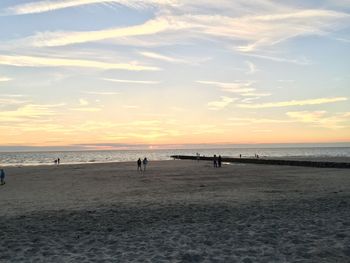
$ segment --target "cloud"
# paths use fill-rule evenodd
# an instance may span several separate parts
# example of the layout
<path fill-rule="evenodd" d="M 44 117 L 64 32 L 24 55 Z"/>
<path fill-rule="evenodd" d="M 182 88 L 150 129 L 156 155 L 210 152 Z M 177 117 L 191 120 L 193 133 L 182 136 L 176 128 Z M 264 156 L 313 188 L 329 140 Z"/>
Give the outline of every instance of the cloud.
<path fill-rule="evenodd" d="M 111 92 L 107 91 L 109 92 L 105 91 L 86 91 L 82 93 L 93 95 L 117 95 L 121 93 L 119 92 Z"/>
<path fill-rule="evenodd" d="M 81 106 L 85 106 L 89 105 L 89 102 L 87 100 L 83 99 L 79 99 L 79 105 Z"/>
<path fill-rule="evenodd" d="M 0 122 L 22 122 L 25 120 L 29 120 L 36 119 L 44 117 L 52 116 L 56 114 L 55 108 L 58 108 L 63 106 L 66 105 L 62 103 L 60 104 L 29 104 L 23 105 L 14 110 L 0 111 Z"/>
<path fill-rule="evenodd" d="M 0 100 L 0 107 L 9 106 L 24 104 L 30 102 L 27 100 L 16 99 L 16 96 L 13 96 L 1 95 Z"/>
<path fill-rule="evenodd" d="M 263 59 L 278 62 L 292 63 L 293 64 L 305 66 L 313 64 L 312 63 L 309 59 L 305 58 L 293 58 L 277 57 L 266 55 L 250 53 L 246 53 L 245 55 L 248 56 Z"/>
<path fill-rule="evenodd" d="M 251 54 L 279 62 L 287 62 L 301 64 L 310 63 L 303 59 L 286 58 L 266 55 L 269 47 L 275 46 L 290 39 L 302 36 L 315 35 L 323 36 L 340 29 L 345 28 L 350 21 L 350 15 L 346 13 L 323 9 L 304 9 L 266 0 L 254 1 L 230 1 L 224 0 L 214 1 L 187 1 L 155 0 L 137 1 L 115 0 L 108 1 L 86 0 L 67 0 L 65 1 L 42 1 L 11 7 L 7 12 L 15 14 L 37 13 L 75 6 L 96 3 L 115 3 L 133 8 L 150 8 L 154 11 L 154 18 L 137 25 L 91 31 L 77 32 L 62 31 L 58 32 L 40 32 L 25 39 L 25 43 L 36 47 L 53 46 L 61 46 L 82 43 L 107 40 L 123 44 L 143 46 L 152 45 L 157 46 L 196 42 L 196 40 L 206 40 L 213 41 L 236 52 Z M 179 58 L 174 58 L 150 52 L 147 56 L 166 61 L 180 63 Z"/>
<path fill-rule="evenodd" d="M 208 108 L 211 110 L 218 110 L 222 109 L 226 107 L 234 101 L 238 99 L 237 98 L 233 98 L 224 96 L 221 96 L 221 100 L 219 101 L 214 101 L 208 102 Z"/>
<path fill-rule="evenodd" d="M 12 78 L 2 76 L 4 77 L 1 77 L 0 75 L 0 82 L 7 82 L 12 80 Z"/>
<path fill-rule="evenodd" d="M 326 128 L 329 129 L 339 129 L 343 128 L 350 127 L 350 114 L 349 112 L 345 113 L 338 113 L 331 115 L 329 114 L 325 111 L 299 111 L 295 112 L 287 112 L 286 115 L 292 119 L 304 123 L 308 123 L 313 125 L 313 126 Z"/>
<path fill-rule="evenodd" d="M 199 80 L 201 81 L 196 81 L 197 83 L 215 86 L 220 88 L 221 90 L 227 92 L 243 94 L 242 93 L 254 92 L 255 90 L 255 88 L 251 88 L 251 84 L 252 86 L 253 82 L 244 82 L 240 81 L 227 83 L 226 82 L 208 81 L 203 81 Z"/>
<path fill-rule="evenodd" d="M 313 35 L 324 35 L 340 28 L 344 27 L 344 23 L 350 19 L 350 15 L 345 13 L 328 10 L 315 9 L 303 10 L 285 6 L 283 9 L 271 9 L 266 12 L 257 12 L 257 10 L 252 8 L 252 13 L 261 13 L 258 15 L 245 14 L 236 16 L 214 15 L 185 15 L 179 18 L 188 24 L 192 25 L 191 30 L 201 35 L 205 34 L 212 37 L 215 36 L 222 41 L 229 41 L 236 51 L 249 53 L 257 51 L 263 51 L 268 47 L 274 46 L 289 39 L 300 36 Z"/>
<path fill-rule="evenodd" d="M 246 61 L 246 63 L 249 69 L 246 73 L 247 74 L 253 74 L 257 72 L 258 70 L 255 64 L 249 61 Z"/>
<path fill-rule="evenodd" d="M 38 33 L 31 37 L 27 38 L 27 41 L 32 43 L 32 45 L 37 47 L 41 47 L 48 46 L 46 47 L 61 46 L 82 43 L 99 41 L 107 39 L 113 39 L 137 36 L 149 35 L 153 35 L 161 32 L 177 30 L 187 28 L 190 26 L 184 22 L 176 20 L 176 17 L 167 17 L 164 16 L 149 20 L 142 24 L 124 27 L 121 27 L 96 31 L 72 32 L 46 32 Z"/>
<path fill-rule="evenodd" d="M 131 80 L 119 79 L 103 78 L 103 80 L 113 82 L 123 83 L 134 84 L 146 84 L 148 85 L 157 84 L 160 82 L 158 81 L 153 81 L 137 80 Z"/>
<path fill-rule="evenodd" d="M 257 98 L 270 96 L 273 94 L 269 93 L 261 93 L 253 92 L 250 92 L 241 94 L 243 96 L 248 97 L 252 96 L 250 97 L 259 97 Z"/>
<path fill-rule="evenodd" d="M 134 71 L 150 71 L 161 70 L 156 67 L 144 66 L 133 63 L 125 63 L 117 64 L 113 63 L 90 60 L 71 59 L 61 58 L 43 57 L 31 56 L 9 55 L 0 55 L 0 65 L 6 65 L 24 67 L 81 67 L 85 68 L 110 69 L 114 69 Z"/>
<path fill-rule="evenodd" d="M 72 108 L 70 109 L 74 111 L 89 112 L 98 112 L 102 110 L 101 108 L 95 107 L 78 107 L 76 108 Z"/>
<path fill-rule="evenodd" d="M 259 118 L 247 118 L 237 117 L 233 117 L 228 119 L 229 121 L 229 123 L 225 124 L 231 126 L 233 125 L 241 125 L 260 124 L 271 124 L 290 123 L 294 121 L 283 119 L 277 119 Z"/>
<path fill-rule="evenodd" d="M 189 61 L 186 61 L 186 60 L 173 57 L 167 56 L 152 52 L 139 52 L 141 55 L 150 58 L 160 60 L 173 63 L 189 63 Z"/>
<path fill-rule="evenodd" d="M 134 0 L 66 0 L 54 1 L 39 1 L 17 5 L 7 8 L 6 11 L 7 14 L 19 15 L 40 13 L 47 12 L 55 11 L 56 10 L 68 8 L 94 4 L 102 4 L 115 3 L 119 4 L 133 8 L 140 9 L 145 8 L 148 4 L 148 6 L 157 5 L 169 5 L 174 4 L 178 1 L 166 0 L 138 0 L 140 1 Z"/>
<path fill-rule="evenodd" d="M 318 105 L 322 104 L 339 102 L 349 100 L 345 97 L 334 97 L 332 98 L 321 98 L 305 100 L 294 100 L 290 101 L 274 102 L 269 103 L 253 104 L 239 104 L 238 107 L 243 108 L 258 109 L 269 108 L 284 107 L 295 106 L 314 105 Z"/>

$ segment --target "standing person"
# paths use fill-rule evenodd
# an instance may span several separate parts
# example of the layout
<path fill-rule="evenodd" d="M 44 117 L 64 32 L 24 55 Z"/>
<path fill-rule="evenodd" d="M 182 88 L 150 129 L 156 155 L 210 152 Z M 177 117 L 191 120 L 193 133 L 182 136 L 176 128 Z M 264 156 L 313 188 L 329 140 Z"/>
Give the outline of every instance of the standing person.
<path fill-rule="evenodd" d="M 142 164 L 143 162 L 143 171 L 145 172 L 146 171 L 146 167 L 148 163 L 148 161 L 146 157 L 144 158 Z"/>
<path fill-rule="evenodd" d="M 57 163 L 59 166 L 60 162 L 60 158 L 57 158 Z"/>
<path fill-rule="evenodd" d="M 140 157 L 137 161 L 137 171 L 142 172 L 142 168 L 141 165 L 142 163 Z"/>
<path fill-rule="evenodd" d="M 3 169 L 0 169 L 0 179 L 1 185 L 4 185 L 5 183 L 5 173 Z"/>
<path fill-rule="evenodd" d="M 219 167 L 217 165 L 217 157 L 214 153 L 213 162 L 214 169 L 215 168 Z"/>
<path fill-rule="evenodd" d="M 218 167 L 221 167 L 222 161 L 222 159 L 221 155 L 219 155 L 218 160 Z"/>

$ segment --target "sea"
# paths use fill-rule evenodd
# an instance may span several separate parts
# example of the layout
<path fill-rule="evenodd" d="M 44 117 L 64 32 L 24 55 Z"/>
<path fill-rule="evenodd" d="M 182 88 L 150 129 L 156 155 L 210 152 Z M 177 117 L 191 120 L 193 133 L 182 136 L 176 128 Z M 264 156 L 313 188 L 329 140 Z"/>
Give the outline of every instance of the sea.
<path fill-rule="evenodd" d="M 214 154 L 229 157 L 238 157 L 240 154 L 243 157 L 254 157 L 256 153 L 261 157 L 346 157 L 350 157 L 350 147 L 293 147 L 271 148 L 252 148 L 220 148 L 198 149 L 160 149 L 138 150 L 115 150 L 93 151 L 53 151 L 21 152 L 0 152 L 0 166 L 22 166 L 45 165 L 52 165 L 57 158 L 60 158 L 61 164 L 76 164 L 99 163 L 135 161 L 139 158 L 147 157 L 148 160 L 172 160 L 171 155 L 196 155 L 197 152 L 202 156 L 213 156 Z"/>

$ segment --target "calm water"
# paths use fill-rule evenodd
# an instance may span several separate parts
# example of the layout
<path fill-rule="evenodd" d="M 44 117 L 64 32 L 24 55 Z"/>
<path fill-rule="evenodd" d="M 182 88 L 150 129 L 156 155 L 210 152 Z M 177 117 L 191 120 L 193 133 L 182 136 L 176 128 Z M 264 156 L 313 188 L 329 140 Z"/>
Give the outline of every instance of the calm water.
<path fill-rule="evenodd" d="M 210 156 L 215 154 L 225 156 L 238 157 L 240 153 L 245 157 L 249 157 L 258 154 L 262 157 L 346 157 L 350 157 L 350 147 L 308 147 L 306 148 L 232 148 L 210 149 L 182 149 L 160 150 L 131 150 L 109 151 L 76 151 L 54 152 L 22 152 L 0 153 L 0 165 L 5 166 L 28 165 L 43 165 L 52 164 L 55 159 L 59 157 L 62 164 L 93 163 L 117 162 L 128 161 L 135 161 L 139 158 L 147 157 L 150 160 L 170 160 L 172 155 L 195 155 L 198 151 L 201 155 Z"/>

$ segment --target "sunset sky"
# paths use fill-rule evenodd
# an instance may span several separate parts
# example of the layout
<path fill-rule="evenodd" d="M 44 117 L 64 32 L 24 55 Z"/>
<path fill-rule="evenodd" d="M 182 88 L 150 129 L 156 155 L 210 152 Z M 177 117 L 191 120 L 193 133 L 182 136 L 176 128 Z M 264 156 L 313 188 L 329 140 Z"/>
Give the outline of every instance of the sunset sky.
<path fill-rule="evenodd" d="M 0 0 L 0 146 L 82 146 L 95 149 L 106 149 L 136 145 L 147 145 L 220 144 L 336 142 L 350 142 L 350 1 L 333 0 L 287 1 L 249 0 L 145 0 L 141 1 L 65 0 L 58 1 Z"/>

